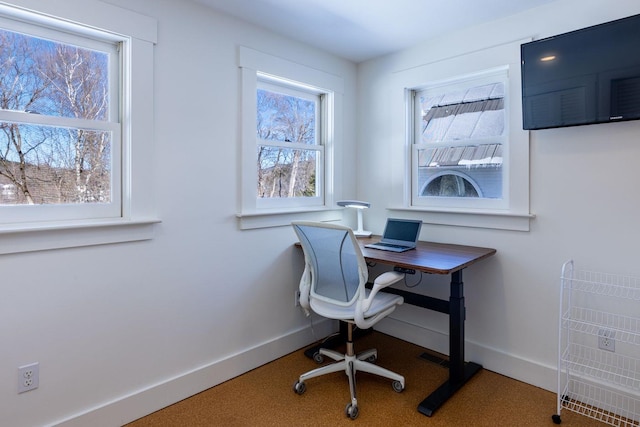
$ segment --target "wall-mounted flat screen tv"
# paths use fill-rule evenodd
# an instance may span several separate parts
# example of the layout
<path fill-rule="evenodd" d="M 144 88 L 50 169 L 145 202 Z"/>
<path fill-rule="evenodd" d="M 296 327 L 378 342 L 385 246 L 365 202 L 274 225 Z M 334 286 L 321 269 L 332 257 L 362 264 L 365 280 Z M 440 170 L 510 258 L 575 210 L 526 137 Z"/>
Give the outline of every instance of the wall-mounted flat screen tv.
<path fill-rule="evenodd" d="M 523 128 L 531 130 L 640 119 L 640 14 L 629 17 L 551 37 L 521 44 L 522 101 L 523 105 Z"/>

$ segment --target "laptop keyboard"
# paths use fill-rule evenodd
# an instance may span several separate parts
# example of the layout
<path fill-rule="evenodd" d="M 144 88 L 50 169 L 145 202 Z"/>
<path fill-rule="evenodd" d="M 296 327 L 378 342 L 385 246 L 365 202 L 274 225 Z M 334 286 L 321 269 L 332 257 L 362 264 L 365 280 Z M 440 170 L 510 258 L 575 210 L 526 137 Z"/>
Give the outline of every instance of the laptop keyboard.
<path fill-rule="evenodd" d="M 379 242 L 374 245 L 387 247 L 394 248 L 406 248 L 406 246 L 393 244 L 386 243 L 380 242 Z"/>

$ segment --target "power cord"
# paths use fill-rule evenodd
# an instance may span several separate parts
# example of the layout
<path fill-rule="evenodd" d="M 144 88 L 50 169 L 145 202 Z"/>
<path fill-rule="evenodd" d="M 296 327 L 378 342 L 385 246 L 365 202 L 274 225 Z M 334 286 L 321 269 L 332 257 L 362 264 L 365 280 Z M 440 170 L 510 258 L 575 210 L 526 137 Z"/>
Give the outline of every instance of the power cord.
<path fill-rule="evenodd" d="M 410 284 L 407 281 L 407 274 L 405 273 L 404 281 L 405 287 L 410 288 L 416 287 L 417 286 L 422 282 L 423 278 L 423 272 L 420 272 L 420 277 L 418 281 L 416 283 Z"/>

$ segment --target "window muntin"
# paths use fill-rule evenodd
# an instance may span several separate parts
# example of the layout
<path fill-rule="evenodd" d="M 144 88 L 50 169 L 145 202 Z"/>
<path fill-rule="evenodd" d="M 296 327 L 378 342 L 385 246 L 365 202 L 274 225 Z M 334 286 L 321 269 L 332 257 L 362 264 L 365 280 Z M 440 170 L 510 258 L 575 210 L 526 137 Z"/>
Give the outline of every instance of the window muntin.
<path fill-rule="evenodd" d="M 272 207 L 315 206 L 323 204 L 324 151 L 322 126 L 325 121 L 323 117 L 325 113 L 323 102 L 324 94 L 312 87 L 264 76 L 259 76 L 256 93 L 257 180 L 257 207 Z"/>
<path fill-rule="evenodd" d="M 468 78 L 450 80 L 444 83 L 433 84 L 413 91 L 413 109 L 415 122 L 412 149 L 412 206 L 480 208 L 501 208 L 505 202 L 505 172 L 503 166 L 508 132 L 506 108 L 506 72 L 494 72 Z"/>
<path fill-rule="evenodd" d="M 96 38 L 96 31 L 91 29 L 91 36 L 85 36 L 81 31 L 73 32 L 0 18 L 0 63 L 5 64 L 0 70 L 0 185 L 11 189 L 9 197 L 0 197 L 0 209 L 4 223 L 116 217 L 122 217 L 120 147 L 122 139 L 120 122 L 120 42 L 105 33 L 103 39 Z"/>

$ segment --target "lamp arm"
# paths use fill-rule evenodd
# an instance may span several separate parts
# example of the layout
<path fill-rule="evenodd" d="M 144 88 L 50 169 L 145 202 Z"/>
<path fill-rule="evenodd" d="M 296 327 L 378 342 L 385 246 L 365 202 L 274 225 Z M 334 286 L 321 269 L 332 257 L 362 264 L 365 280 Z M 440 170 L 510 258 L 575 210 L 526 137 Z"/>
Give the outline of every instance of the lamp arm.
<path fill-rule="evenodd" d="M 363 209 L 357 209 L 357 228 L 356 232 L 362 233 L 364 232 L 363 227 L 363 212 L 362 214 Z"/>

